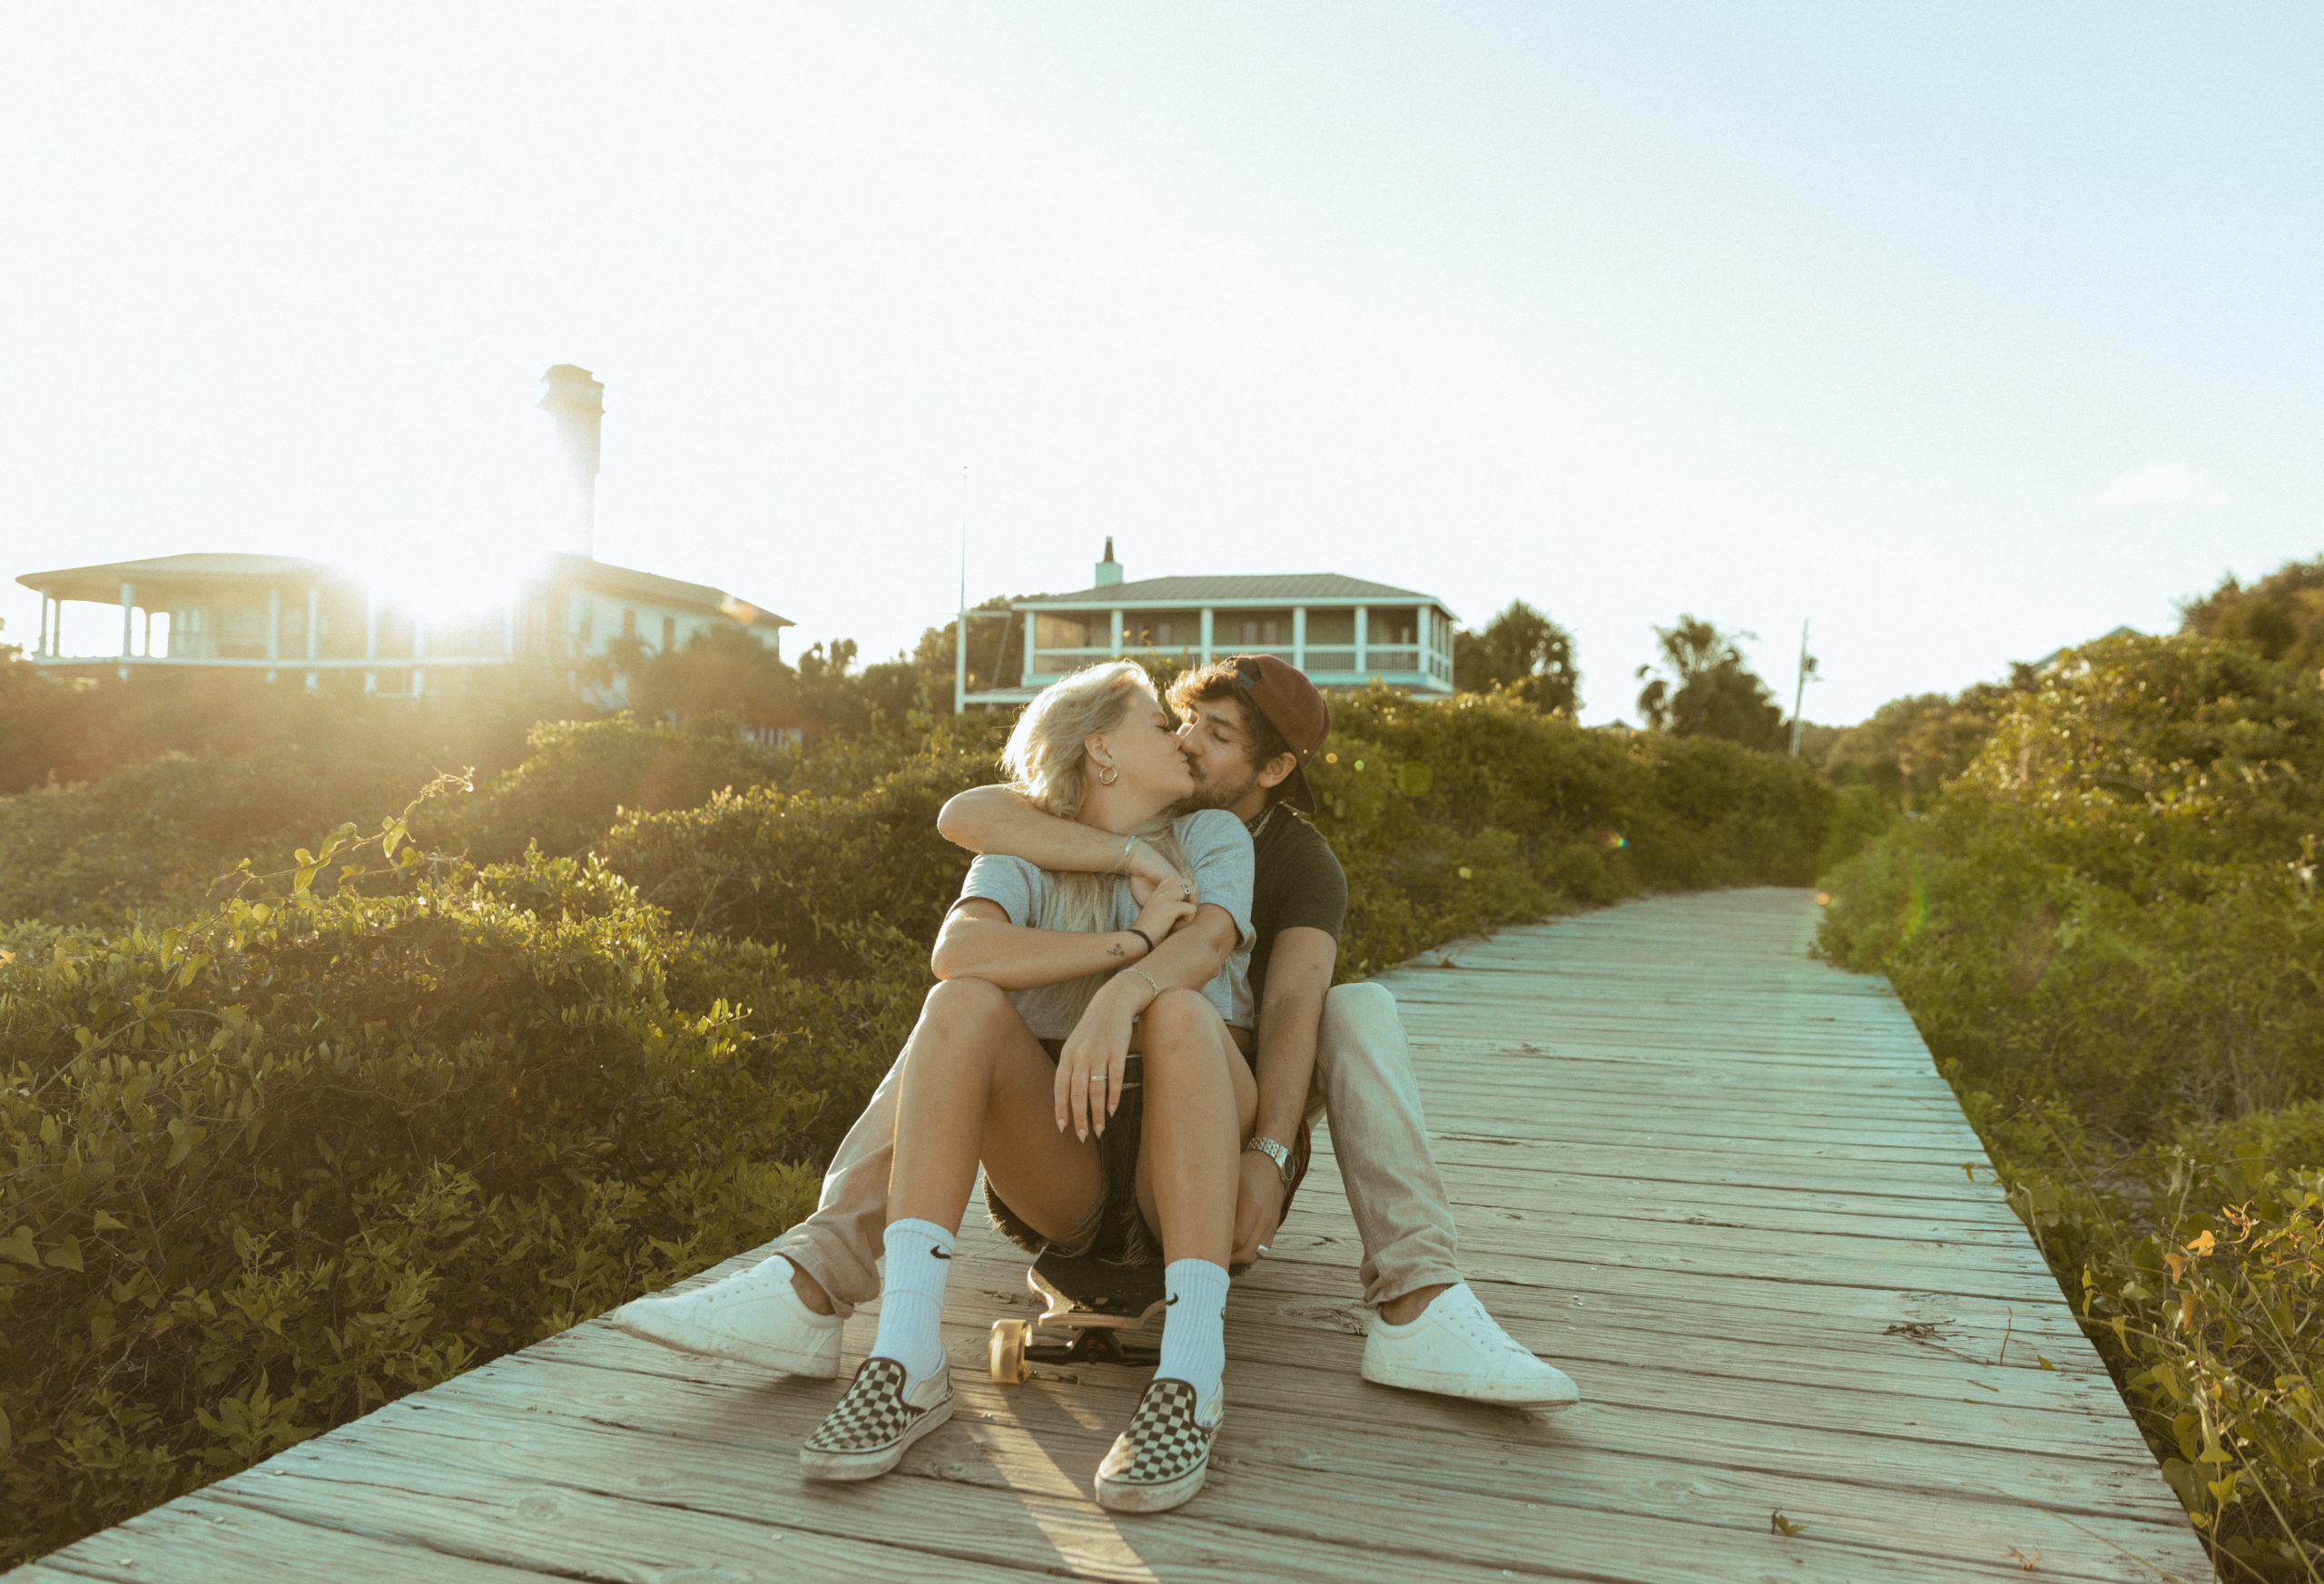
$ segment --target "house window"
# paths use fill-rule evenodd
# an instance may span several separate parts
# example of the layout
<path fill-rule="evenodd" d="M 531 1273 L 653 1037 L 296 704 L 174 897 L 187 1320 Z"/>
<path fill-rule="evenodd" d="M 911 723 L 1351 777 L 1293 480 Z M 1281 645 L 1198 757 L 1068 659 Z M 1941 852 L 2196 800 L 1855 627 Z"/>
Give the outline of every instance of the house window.
<path fill-rule="evenodd" d="M 1415 673 L 1421 670 L 1421 650 L 1418 643 L 1419 612 L 1411 608 L 1372 609 L 1368 614 L 1364 669 L 1371 674 Z"/>
<path fill-rule="evenodd" d="M 1121 637 L 1125 649 L 1173 651 L 1192 646 L 1199 642 L 1199 614 L 1174 611 L 1126 613 Z"/>
<path fill-rule="evenodd" d="M 1035 642 L 1037 649 L 1044 650 L 1085 648 L 1090 646 L 1091 624 L 1085 618 L 1037 614 L 1035 623 Z"/>
<path fill-rule="evenodd" d="M 1304 663 L 1308 674 L 1354 674 L 1356 670 L 1354 644 L 1356 629 L 1354 610 L 1345 607 L 1319 609 L 1310 606 L 1306 615 Z"/>
<path fill-rule="evenodd" d="M 1417 644 L 1417 612 L 1411 608 L 1375 609 L 1368 613 L 1367 644 L 1380 645 L 1413 645 Z"/>
<path fill-rule="evenodd" d="M 1293 625 L 1290 611 L 1244 611 L 1223 614 L 1215 625 L 1235 634 L 1237 646 L 1246 650 L 1272 650 L 1288 646 Z"/>
<path fill-rule="evenodd" d="M 665 653 L 675 652 L 677 646 L 677 623 L 675 617 L 665 615 L 662 622 L 662 648 Z"/>

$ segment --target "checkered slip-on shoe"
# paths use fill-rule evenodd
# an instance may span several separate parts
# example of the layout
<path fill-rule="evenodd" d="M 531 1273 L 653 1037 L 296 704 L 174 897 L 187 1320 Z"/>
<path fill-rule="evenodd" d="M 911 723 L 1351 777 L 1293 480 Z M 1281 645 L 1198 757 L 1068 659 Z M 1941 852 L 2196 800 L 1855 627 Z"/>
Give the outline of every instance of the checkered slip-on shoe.
<path fill-rule="evenodd" d="M 864 1361 L 849 1389 L 802 1448 L 801 1461 L 808 1477 L 833 1481 L 865 1481 L 891 1471 L 912 1443 L 947 1421 L 954 1410 L 948 1365 L 941 1365 L 929 1377 L 910 1386 L 902 1364 L 876 1355 Z"/>
<path fill-rule="evenodd" d="M 1177 1379 L 1156 1378 L 1142 1395 L 1128 1428 L 1114 1441 L 1095 1479 L 1095 1495 L 1101 1507 L 1117 1511 L 1157 1512 L 1182 1505 L 1199 1491 L 1205 1480 L 1212 1442 L 1223 1420 L 1223 1395 L 1199 1404 L 1194 1386 Z"/>

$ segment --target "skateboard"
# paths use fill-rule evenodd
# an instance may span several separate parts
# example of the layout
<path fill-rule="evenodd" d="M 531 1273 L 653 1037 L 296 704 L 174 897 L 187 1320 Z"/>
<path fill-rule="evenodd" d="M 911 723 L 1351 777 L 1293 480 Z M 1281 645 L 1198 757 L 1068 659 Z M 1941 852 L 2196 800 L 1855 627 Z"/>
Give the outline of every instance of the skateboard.
<path fill-rule="evenodd" d="M 1167 1306 L 1164 1270 L 1160 1265 L 1119 1265 L 1089 1255 L 1073 1256 L 1052 1251 L 1040 1255 L 1028 1273 L 1028 1285 L 1046 1303 L 1045 1312 L 1032 1320 L 1003 1319 L 992 1323 L 989 1344 L 989 1372 L 994 1381 L 1014 1384 L 1028 1379 L 1031 1363 L 1107 1363 L 1150 1366 L 1159 1362 L 1159 1346 L 1125 1341 L 1125 1334 L 1143 1327 Z M 1039 1340 L 1045 1330 L 1059 1340 Z"/>
<path fill-rule="evenodd" d="M 1120 1265 L 1089 1255 L 1070 1255 L 1053 1250 L 1040 1254 L 1028 1273 L 1028 1286 L 1046 1303 L 1045 1311 L 1031 1321 L 1011 1318 L 994 1321 L 989 1336 L 989 1374 L 996 1382 L 1015 1384 L 1029 1379 L 1030 1363 L 1104 1363 L 1151 1366 L 1159 1363 L 1159 1345 L 1125 1341 L 1127 1333 L 1139 1330 L 1166 1308 L 1167 1301 L 1163 1265 Z M 1283 1215 L 1285 1219 L 1310 1160 L 1311 1129 L 1303 1122 L 1294 1146 L 1294 1173 L 1284 1199 Z M 1036 1340 L 1044 1329 L 1053 1335 L 1070 1332 L 1070 1340 Z M 1230 1280 L 1239 1277 L 1247 1266 L 1229 1265 Z"/>

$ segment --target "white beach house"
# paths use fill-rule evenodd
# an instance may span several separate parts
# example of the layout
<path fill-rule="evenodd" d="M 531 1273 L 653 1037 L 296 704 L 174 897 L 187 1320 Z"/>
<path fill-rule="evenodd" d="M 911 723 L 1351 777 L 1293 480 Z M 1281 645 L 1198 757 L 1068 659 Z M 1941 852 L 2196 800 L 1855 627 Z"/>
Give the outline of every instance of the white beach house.
<path fill-rule="evenodd" d="M 264 672 L 270 680 L 295 676 L 310 690 L 357 688 L 367 694 L 414 696 L 457 688 L 477 669 L 536 668 L 583 694 L 620 692 L 602 663 L 617 639 L 635 639 L 648 652 L 670 651 L 713 627 L 741 627 L 779 654 L 781 629 L 793 624 L 719 589 L 556 552 L 505 594 L 457 618 L 429 620 L 376 595 L 364 583 L 322 561 L 270 555 L 193 554 L 26 574 L 16 580 L 43 596 L 34 662 L 47 668 L 96 669 L 189 668 Z M 67 600 L 117 605 L 121 615 L 118 654 L 64 654 L 61 608 Z"/>
<path fill-rule="evenodd" d="M 1331 573 L 1177 576 L 1128 581 L 1108 537 L 1090 588 L 1013 601 L 1009 615 L 1024 624 L 1024 668 L 1018 686 L 960 694 L 964 703 L 1019 703 L 1059 676 L 1101 659 L 1154 654 L 1176 656 L 1193 665 L 1238 653 L 1270 653 L 1284 658 L 1324 688 L 1354 688 L 1378 682 L 1419 695 L 1452 695 L 1453 613 L 1433 595 Z"/>

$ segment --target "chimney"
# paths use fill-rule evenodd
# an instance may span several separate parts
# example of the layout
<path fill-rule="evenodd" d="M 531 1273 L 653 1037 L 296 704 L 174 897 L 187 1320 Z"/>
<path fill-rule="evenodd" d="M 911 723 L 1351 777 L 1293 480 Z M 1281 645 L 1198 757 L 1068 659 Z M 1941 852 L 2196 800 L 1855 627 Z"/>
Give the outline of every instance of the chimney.
<path fill-rule="evenodd" d="M 1106 537 L 1104 559 L 1095 566 L 1095 586 L 1104 586 L 1119 584 L 1124 581 L 1124 569 L 1116 560 L 1112 536 Z"/>
<path fill-rule="evenodd" d="M 594 560 L 594 500 L 599 461 L 604 386 L 586 369 L 567 364 L 549 368 L 543 376 L 544 394 L 537 406 L 551 415 L 566 463 L 571 502 L 571 527 L 564 548 Z"/>

